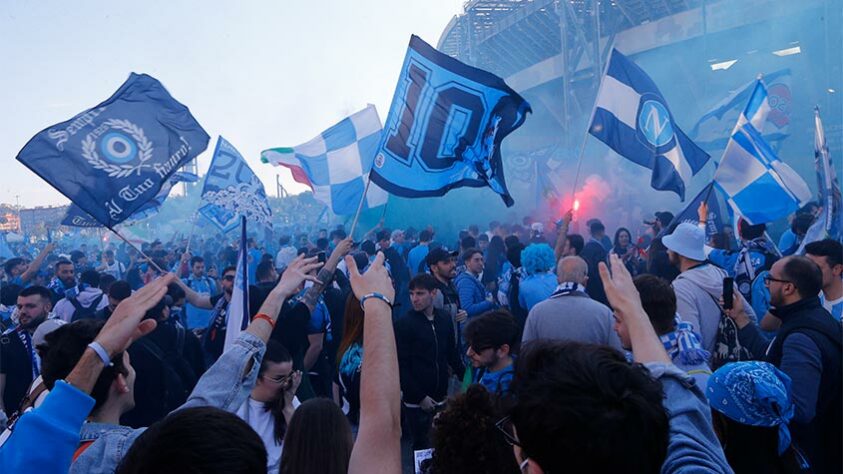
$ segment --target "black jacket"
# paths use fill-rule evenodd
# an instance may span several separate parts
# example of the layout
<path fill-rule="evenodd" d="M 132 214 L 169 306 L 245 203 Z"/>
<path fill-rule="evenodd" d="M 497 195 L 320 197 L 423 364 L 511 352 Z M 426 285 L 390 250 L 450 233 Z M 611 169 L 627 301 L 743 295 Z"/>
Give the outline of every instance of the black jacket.
<path fill-rule="evenodd" d="M 461 376 L 464 370 L 456 345 L 453 327 L 450 317 L 440 310 L 434 310 L 434 319 L 430 322 L 423 313 L 412 310 L 396 321 L 396 337 L 400 374 L 400 381 L 404 403 L 417 404 L 427 395 L 437 402 L 446 399 L 448 387 L 449 365 L 454 374 Z"/>
<path fill-rule="evenodd" d="M 818 297 L 812 297 L 771 311 L 782 320 L 782 325 L 767 354 L 767 361 L 777 366 L 781 363 L 784 342 L 788 336 L 794 333 L 801 333 L 809 337 L 820 350 L 822 363 L 822 373 L 819 388 L 815 416 L 810 422 L 804 424 L 792 422 L 791 427 L 795 439 L 806 453 L 812 464 L 813 472 L 841 472 L 842 468 L 840 451 L 843 441 L 843 381 L 841 362 L 843 354 L 843 336 L 840 323 L 834 319 L 821 305 Z"/>
<path fill-rule="evenodd" d="M 135 342 L 128 349 L 132 366 L 136 372 L 134 391 L 135 407 L 121 417 L 121 423 L 135 428 L 150 426 L 184 403 L 205 370 L 204 356 L 199 340 L 191 331 L 177 327 L 174 322 L 160 322 L 152 332 Z"/>
<path fill-rule="evenodd" d="M 608 254 L 601 243 L 592 239 L 586 243 L 580 255 L 587 263 L 589 277 L 586 286 L 586 293 L 594 300 L 608 306 L 608 301 L 599 273 L 598 266 L 599 262 L 606 262 Z"/>

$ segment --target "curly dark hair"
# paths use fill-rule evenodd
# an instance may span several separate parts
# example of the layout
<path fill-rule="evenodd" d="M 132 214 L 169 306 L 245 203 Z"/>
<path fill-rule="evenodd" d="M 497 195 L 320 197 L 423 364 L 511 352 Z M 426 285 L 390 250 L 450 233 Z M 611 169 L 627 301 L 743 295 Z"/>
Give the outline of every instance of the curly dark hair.
<path fill-rule="evenodd" d="M 465 474 L 478 473 L 520 473 L 512 450 L 494 424 L 501 416 L 490 393 L 481 385 L 475 384 L 468 387 L 467 391 L 448 402 L 448 407 L 434 419 L 432 433 L 433 455 L 427 467 L 427 473 L 434 474 L 461 473 Z"/>

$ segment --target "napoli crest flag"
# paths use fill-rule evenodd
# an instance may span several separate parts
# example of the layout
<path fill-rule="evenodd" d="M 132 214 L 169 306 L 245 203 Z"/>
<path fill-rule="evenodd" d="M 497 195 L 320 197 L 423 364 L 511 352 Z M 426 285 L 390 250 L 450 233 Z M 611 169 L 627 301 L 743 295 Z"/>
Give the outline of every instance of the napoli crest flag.
<path fill-rule="evenodd" d="M 35 135 L 18 154 L 17 159 L 103 225 L 110 228 L 128 218 L 158 193 L 161 187 L 175 171 L 206 149 L 209 137 L 185 106 L 175 100 L 157 80 L 148 75 L 132 73 L 127 81 L 107 100 L 65 122 L 53 126 Z"/>
<path fill-rule="evenodd" d="M 265 226 L 271 226 L 271 212 L 263 184 L 250 168 L 242 156 L 230 143 L 220 136 L 206 177 L 201 197 L 205 203 L 198 211 L 225 233 L 237 227 L 239 217 L 243 216 Z"/>
<path fill-rule="evenodd" d="M 666 101 L 651 78 L 640 68 L 618 51 L 613 49 L 606 71 L 602 79 L 589 132 L 622 156 L 639 165 L 652 170 L 651 185 L 654 189 L 674 191 L 684 203 L 686 184 L 708 161 L 709 155 L 690 140 L 678 126 L 667 105 Z"/>
<path fill-rule="evenodd" d="M 412 35 L 371 174 L 371 180 L 389 193 L 404 197 L 421 197 L 440 196 L 457 187 L 490 187 L 502 197 L 508 207 L 515 203 L 507 190 L 501 159 L 500 146 L 505 137 L 523 124 L 527 113 L 531 111 L 529 104 L 500 78 L 488 72 L 468 66 L 436 50 L 416 36 Z"/>

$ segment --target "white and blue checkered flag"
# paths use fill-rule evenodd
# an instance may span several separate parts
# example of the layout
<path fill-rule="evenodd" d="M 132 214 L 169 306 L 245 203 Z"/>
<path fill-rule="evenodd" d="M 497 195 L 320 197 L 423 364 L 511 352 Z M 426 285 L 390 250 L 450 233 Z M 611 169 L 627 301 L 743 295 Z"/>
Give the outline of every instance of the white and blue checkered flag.
<path fill-rule="evenodd" d="M 639 67 L 622 54 L 613 49 L 598 93 L 593 120 L 589 128 L 589 133 L 599 139 L 619 154 L 635 163 L 652 170 L 651 186 L 655 189 L 674 191 L 684 201 L 686 187 L 691 178 L 708 162 L 709 155 L 688 138 L 678 126 L 667 105 L 666 101 L 651 78 Z"/>
<path fill-rule="evenodd" d="M 715 184 L 725 195 L 730 206 L 747 221 L 752 224 L 768 223 L 787 216 L 811 200 L 811 192 L 804 180 L 791 168 L 779 159 L 755 126 L 762 126 L 770 109 L 767 99 L 767 92 L 763 82 L 760 78 L 743 114 L 739 117 L 738 124 L 727 146 L 714 177 Z"/>
<path fill-rule="evenodd" d="M 295 181 L 309 186 L 313 190 L 314 198 L 328 206 L 336 215 L 349 215 L 354 214 L 363 195 L 381 135 L 382 127 L 380 119 L 374 106 L 370 105 L 364 109 L 346 118 L 323 132 L 315 138 L 301 145 L 290 148 L 274 148 L 262 151 L 261 160 L 266 163 L 289 168 Z M 373 208 L 386 204 L 389 194 L 372 182 L 369 187 L 362 209 Z"/>

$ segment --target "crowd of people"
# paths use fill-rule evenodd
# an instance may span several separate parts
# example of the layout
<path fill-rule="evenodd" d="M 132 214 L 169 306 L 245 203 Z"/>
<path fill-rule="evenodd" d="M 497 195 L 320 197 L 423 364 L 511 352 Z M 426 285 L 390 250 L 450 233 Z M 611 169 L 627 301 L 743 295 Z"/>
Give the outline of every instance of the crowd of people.
<path fill-rule="evenodd" d="M 485 233 L 472 224 L 453 241 L 438 239 L 434 225 L 421 230 L 376 228 L 355 242 L 343 229 L 285 229 L 270 240 L 251 238 L 246 241 L 249 327 L 227 344 L 228 318 L 243 301 L 235 301 L 239 242 L 221 235 L 131 246 L 64 240 L 40 248 L 16 247 L 19 256 L 4 261 L 0 297 L 0 462 L 3 472 L 132 473 L 136 472 L 279 473 L 411 472 L 438 473 L 648 472 L 843 473 L 843 248 L 838 240 L 803 241 L 815 207 L 802 209 L 776 246 L 762 225 L 739 224 L 707 238 L 704 205 L 697 221 L 676 223 L 670 212 L 657 212 L 646 234 L 637 238 L 625 227 L 610 233 L 599 219 L 585 221 L 586 236 L 575 232 L 573 211 L 553 222 L 490 223 Z"/>

